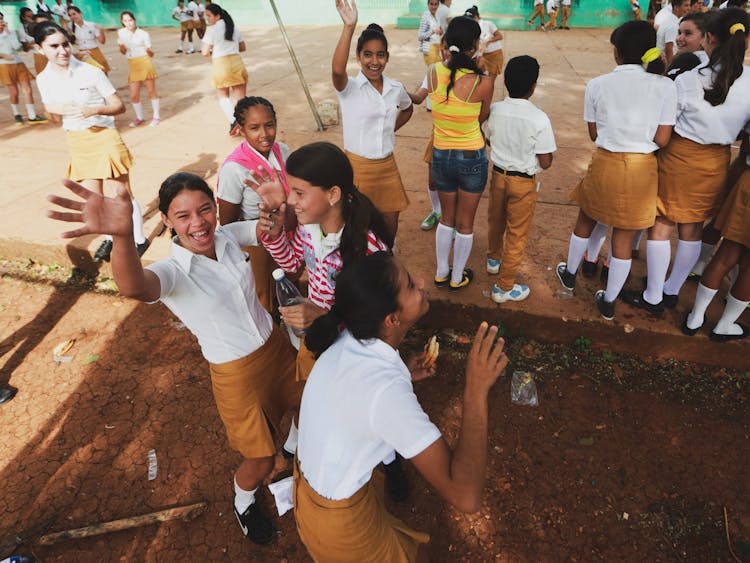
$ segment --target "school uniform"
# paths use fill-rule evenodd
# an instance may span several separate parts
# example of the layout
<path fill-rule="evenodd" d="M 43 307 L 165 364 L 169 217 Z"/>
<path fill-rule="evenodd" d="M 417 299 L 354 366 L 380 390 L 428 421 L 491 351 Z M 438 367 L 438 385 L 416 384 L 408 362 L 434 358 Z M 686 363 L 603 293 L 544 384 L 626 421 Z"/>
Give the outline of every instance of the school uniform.
<path fill-rule="evenodd" d="M 56 4 L 51 7 L 51 12 L 58 17 L 61 24 L 67 26 L 70 24 L 71 20 L 70 16 L 69 16 L 67 7 L 64 2 L 60 4 Z"/>
<path fill-rule="evenodd" d="M 714 107 L 704 99 L 705 89 L 710 88 L 713 82 L 713 72 L 707 67 L 703 66 L 682 74 L 675 79 L 677 93 L 678 113 L 673 136 L 669 144 L 659 152 L 659 214 L 676 223 L 693 223 L 706 221 L 718 212 L 725 194 L 725 185 L 730 158 L 730 147 L 750 118 L 750 98 L 746 95 L 750 88 L 750 67 L 744 65 L 742 73 L 733 84 L 724 103 Z"/>
<path fill-rule="evenodd" d="M 204 358 L 209 362 L 213 392 L 218 410 L 227 432 L 230 446 L 247 458 L 271 457 L 276 451 L 271 429 L 278 430 L 282 415 L 299 404 L 301 386 L 294 382 L 294 354 L 289 343 L 256 298 L 251 268 L 241 247 L 245 245 L 258 245 L 255 221 L 243 221 L 216 228 L 215 236 L 216 260 L 195 254 L 184 248 L 174 239 L 171 256 L 145 268 L 158 276 L 161 289 L 159 299 L 197 338 Z"/>
<path fill-rule="evenodd" d="M 501 74 L 503 65 L 503 44 L 502 40 L 486 43 L 489 39 L 493 38 L 498 29 L 496 25 L 490 20 L 480 19 L 479 23 L 481 32 L 480 37 L 480 44 L 485 44 L 485 47 L 478 61 L 478 67 L 492 75 L 497 75 Z"/>
<path fill-rule="evenodd" d="M 192 22 L 192 17 L 187 7 L 182 7 L 176 6 L 172 11 L 172 17 L 177 19 L 180 24 L 181 32 L 185 32 L 189 31 L 193 29 Z"/>
<path fill-rule="evenodd" d="M 383 213 L 404 211 L 409 203 L 393 153 L 395 140 L 395 124 L 400 112 L 411 107 L 412 103 L 406 90 L 401 83 L 384 76 L 382 94 L 376 90 L 360 70 L 357 76 L 349 77 L 345 88 L 337 93 L 341 108 L 343 120 L 343 136 L 344 148 L 353 168 L 355 186 L 370 199 L 377 209 Z"/>
<path fill-rule="evenodd" d="M 242 85 L 248 83 L 248 73 L 240 55 L 239 44 L 243 39 L 239 30 L 236 26 L 231 40 L 225 40 L 226 26 L 224 21 L 220 19 L 213 25 L 209 27 L 201 41 L 212 48 L 213 80 L 215 88 L 229 88 L 233 86 Z"/>
<path fill-rule="evenodd" d="M 584 102 L 584 121 L 597 124 L 596 150 L 586 175 L 573 192 L 573 197 L 588 217 L 619 229 L 634 230 L 649 228 L 655 223 L 658 183 L 657 163 L 654 153 L 659 147 L 652 141 L 659 125 L 675 125 L 676 94 L 673 82 L 668 78 L 647 73 L 641 65 L 619 65 L 613 72 L 593 79 L 587 85 Z"/>
<path fill-rule="evenodd" d="M 126 56 L 129 68 L 128 83 L 139 82 L 151 79 L 156 79 L 158 75 L 153 64 L 152 59 L 148 54 L 148 50 L 152 47 L 151 41 L 149 33 L 139 27 L 133 32 L 125 28 L 118 29 L 118 45 L 126 46 Z"/>
<path fill-rule="evenodd" d="M 99 34 L 99 30 L 95 23 L 84 21 L 82 26 L 76 25 L 74 31 L 76 39 L 76 44 L 80 50 L 87 50 L 90 54 L 90 59 L 94 60 L 105 74 L 109 73 L 110 67 L 106 59 L 98 46 L 98 42 L 97 38 Z M 83 61 L 91 64 L 89 59 Z"/>
<path fill-rule="evenodd" d="M 200 26 L 200 17 L 201 9 L 199 3 L 193 0 L 190 0 L 187 5 L 187 9 L 191 16 L 191 29 L 197 30 Z"/>
<path fill-rule="evenodd" d="M 422 409 L 414 393 L 409 372 L 395 349 L 378 339 L 359 342 L 345 330 L 335 343 L 320 356 L 307 382 L 300 409 L 298 446 L 294 480 L 295 519 L 300 537 L 315 561 L 415 561 L 419 545 L 429 541 L 429 536 L 413 530 L 388 513 L 383 503 L 382 490 L 372 469 L 396 451 L 406 458 L 414 458 L 441 438 L 441 434 Z"/>
<path fill-rule="evenodd" d="M 35 78 L 23 63 L 18 53 L 23 48 L 15 32 L 7 28 L 4 32 L 0 34 L 0 54 L 11 55 L 14 60 L 7 60 L 4 58 L 0 58 L 0 83 L 7 86 L 11 86 L 23 82 L 29 82 Z"/>
<path fill-rule="evenodd" d="M 661 53 L 665 53 L 666 45 L 670 42 L 673 46 L 673 54 L 677 52 L 676 45 L 676 38 L 677 38 L 680 19 L 676 16 L 670 11 L 665 13 L 657 32 L 657 42 L 656 46 Z"/>
<path fill-rule="evenodd" d="M 441 35 L 434 33 L 440 26 L 436 18 L 427 9 L 423 14 L 421 18 L 417 36 L 419 41 L 419 50 L 423 57 L 426 65 L 428 66 L 442 60 L 440 51 Z"/>
<path fill-rule="evenodd" d="M 537 198 L 536 175 L 541 169 L 536 155 L 552 153 L 557 149 L 551 124 L 547 115 L 527 99 L 506 97 L 503 101 L 492 104 L 486 126 L 486 132 L 490 143 L 493 172 L 489 195 L 488 218 L 488 259 L 503 261 L 497 286 L 504 291 L 513 290 L 517 272 L 523 259 L 525 248 Z"/>
<path fill-rule="evenodd" d="M 37 85 L 45 105 L 66 106 L 71 107 L 70 114 L 62 114 L 62 127 L 66 132 L 70 158 L 67 177 L 73 180 L 117 178 L 128 173 L 134 162 L 132 157 L 115 127 L 114 117 L 110 116 L 96 115 L 85 118 L 75 110 L 75 106 L 97 106 L 106 104 L 106 98 L 117 92 L 101 70 L 71 57 L 68 70 L 60 73 L 53 65 L 49 65 L 37 78 Z"/>
<path fill-rule="evenodd" d="M 658 32 L 658 29 L 670 15 L 673 15 L 672 10 L 671 4 L 663 4 L 662 8 L 657 12 L 654 18 L 654 26 Z"/>
<path fill-rule="evenodd" d="M 750 163 L 746 162 L 745 168 L 737 182 L 732 188 L 716 217 L 715 226 L 721 232 L 724 239 L 736 242 L 750 249 Z"/>
<path fill-rule="evenodd" d="M 245 182 L 256 183 L 250 172 L 262 168 L 270 173 L 277 171 L 288 193 L 286 182 L 286 172 L 284 164 L 290 153 L 289 147 L 283 143 L 275 143 L 267 159 L 244 140 L 225 160 L 220 169 L 217 181 L 217 198 L 240 206 L 240 220 L 257 220 L 259 216 L 259 204 L 261 199 L 254 190 L 248 187 Z M 263 246 L 252 246 L 245 249 L 250 256 L 258 299 L 267 311 L 273 311 L 275 295 L 275 282 L 272 276 L 272 271 L 278 267 Z"/>
<path fill-rule="evenodd" d="M 569 22 L 571 11 L 571 4 L 572 0 L 562 0 L 561 9 L 561 27 L 565 29 L 569 29 Z"/>
<path fill-rule="evenodd" d="M 538 17 L 540 26 L 544 26 L 545 22 L 545 17 L 544 0 L 534 0 L 534 10 L 531 16 L 528 21 L 529 24 L 532 24 L 534 20 Z"/>
<path fill-rule="evenodd" d="M 547 0 L 547 9 L 548 21 L 546 25 L 546 29 L 554 29 L 557 25 L 557 20 L 558 16 L 559 0 Z"/>

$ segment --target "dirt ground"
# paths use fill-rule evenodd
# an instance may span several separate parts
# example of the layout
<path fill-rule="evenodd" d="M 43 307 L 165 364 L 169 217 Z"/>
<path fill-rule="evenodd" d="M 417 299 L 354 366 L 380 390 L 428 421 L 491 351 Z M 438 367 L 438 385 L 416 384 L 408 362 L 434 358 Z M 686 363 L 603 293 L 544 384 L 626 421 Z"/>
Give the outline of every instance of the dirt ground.
<path fill-rule="evenodd" d="M 44 561 L 199 561 L 212 560 L 308 561 L 290 514 L 276 520 L 279 535 L 270 547 L 258 548 L 242 537 L 232 514 L 232 471 L 240 458 L 230 451 L 212 399 L 207 367 L 193 338 L 162 305 L 149 306 L 93 289 L 85 283 L 29 281 L 29 277 L 62 280 L 58 272 L 38 265 L 6 265 L 0 284 L 0 346 L 4 363 L 2 371 L 20 391 L 13 401 L 0 407 L 0 421 L 6 437 L 0 444 L 0 478 L 4 491 L 0 504 L 0 556 L 18 545 L 17 552 L 34 553 Z M 467 517 L 448 507 L 409 466 L 412 491 L 408 503 L 390 507 L 404 522 L 431 534 L 430 555 L 433 561 L 577 561 L 608 560 L 675 561 L 731 561 L 722 511 L 727 508 L 731 547 L 744 561 L 750 558 L 750 482 L 748 478 L 750 373 L 666 360 L 642 359 L 610 352 L 606 344 L 579 337 L 573 346 L 544 345 L 503 324 L 512 362 L 490 396 L 489 462 L 483 507 L 479 513 Z M 459 429 L 464 366 L 470 331 L 458 328 L 438 306 L 410 336 L 403 350 L 417 349 L 435 332 L 443 344 L 436 377 L 415 386 L 423 407 L 452 443 Z M 36 544 L 39 535 L 203 501 L 208 509 L 191 522 L 173 522 L 45 547 Z M 510 403 L 510 374 L 517 369 L 535 374 L 540 406 L 517 406 Z M 54 362 L 54 347 L 75 338 L 68 362 Z M 148 481 L 148 450 L 156 450 L 159 471 L 155 480 Z M 282 477 L 288 468 L 279 456 L 276 477 Z M 271 510 L 272 499 L 265 490 L 260 501 Z M 474 326 L 480 317 L 466 315 L 466 326 Z"/>

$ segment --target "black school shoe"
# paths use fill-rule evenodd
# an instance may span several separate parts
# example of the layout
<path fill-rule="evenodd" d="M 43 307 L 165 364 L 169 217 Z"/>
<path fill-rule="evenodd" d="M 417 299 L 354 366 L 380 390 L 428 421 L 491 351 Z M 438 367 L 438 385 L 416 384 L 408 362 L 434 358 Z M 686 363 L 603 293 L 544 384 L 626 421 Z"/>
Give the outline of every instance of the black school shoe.
<path fill-rule="evenodd" d="M 581 265 L 581 271 L 585 278 L 593 278 L 596 274 L 598 266 L 598 262 L 592 262 L 584 259 Z"/>
<path fill-rule="evenodd" d="M 671 295 L 662 293 L 662 303 L 665 308 L 672 309 L 676 308 L 679 299 L 679 295 Z M 647 275 L 642 277 L 642 282 L 644 290 L 647 288 L 648 283 L 648 279 Z"/>
<path fill-rule="evenodd" d="M 613 320 L 615 312 L 615 301 L 610 302 L 605 300 L 604 296 L 606 291 L 600 290 L 595 293 L 595 299 L 597 307 L 602 317 L 607 320 Z"/>
<path fill-rule="evenodd" d="M 94 255 L 94 262 L 110 261 L 111 252 L 113 247 L 113 241 L 110 239 L 105 239 L 101 244 L 97 250 Z"/>
<path fill-rule="evenodd" d="M 258 545 L 266 545 L 270 543 L 274 536 L 274 529 L 269 519 L 264 515 L 257 502 L 250 505 L 241 515 L 234 507 L 234 512 L 244 535 L 254 543 Z"/>
<path fill-rule="evenodd" d="M 710 340 L 720 343 L 727 342 L 733 340 L 737 340 L 746 338 L 750 333 L 750 331 L 747 326 L 737 323 L 742 330 L 742 334 L 721 334 L 717 333 L 712 330 L 710 334 Z"/>
<path fill-rule="evenodd" d="M 702 325 L 694 329 L 689 327 L 688 328 L 688 323 L 689 313 L 685 318 L 681 327 L 682 333 L 687 336 L 694 336 L 702 326 Z"/>
<path fill-rule="evenodd" d="M 661 315 L 664 310 L 664 303 L 662 301 L 657 304 L 652 304 L 645 300 L 643 296 L 643 292 L 631 290 L 625 290 L 621 292 L 620 296 L 623 301 L 634 307 L 645 310 L 653 315 Z"/>
<path fill-rule="evenodd" d="M 403 502 L 408 499 L 410 489 L 409 482 L 401 462 L 401 456 L 397 454 L 395 460 L 389 464 L 384 464 L 384 468 L 386 489 L 390 498 L 396 502 Z"/>
<path fill-rule="evenodd" d="M 560 262 L 556 268 L 556 274 L 561 284 L 564 288 L 568 290 L 573 291 L 575 287 L 575 281 L 576 275 L 571 273 L 567 270 L 567 266 L 566 262 Z"/>

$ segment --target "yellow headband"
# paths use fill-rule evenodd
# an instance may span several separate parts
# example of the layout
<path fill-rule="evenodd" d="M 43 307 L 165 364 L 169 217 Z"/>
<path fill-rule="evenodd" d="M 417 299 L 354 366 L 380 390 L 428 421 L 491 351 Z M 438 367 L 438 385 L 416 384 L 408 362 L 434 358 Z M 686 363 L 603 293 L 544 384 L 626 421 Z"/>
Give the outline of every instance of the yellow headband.
<path fill-rule="evenodd" d="M 732 25 L 729 30 L 730 35 L 734 35 L 737 31 L 745 32 L 746 30 L 745 26 L 741 23 L 737 23 L 733 25 Z"/>
<path fill-rule="evenodd" d="M 661 52 L 658 48 L 654 47 L 646 51 L 641 58 L 643 64 L 648 64 L 656 60 L 661 56 Z"/>

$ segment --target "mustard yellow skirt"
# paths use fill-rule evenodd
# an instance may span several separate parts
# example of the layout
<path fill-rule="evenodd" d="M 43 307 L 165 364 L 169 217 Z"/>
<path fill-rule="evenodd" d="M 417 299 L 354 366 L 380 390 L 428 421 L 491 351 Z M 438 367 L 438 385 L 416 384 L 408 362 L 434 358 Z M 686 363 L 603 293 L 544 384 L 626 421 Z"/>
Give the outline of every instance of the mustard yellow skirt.
<path fill-rule="evenodd" d="M 247 84 L 248 80 L 248 74 L 240 55 L 228 55 L 213 59 L 213 80 L 215 88 L 227 88 L 238 85 Z"/>
<path fill-rule="evenodd" d="M 316 361 L 316 360 L 313 354 L 305 345 L 304 338 L 300 338 L 300 346 L 297 354 L 296 363 L 295 379 L 300 382 L 304 382 L 308 379 Z"/>
<path fill-rule="evenodd" d="M 750 249 L 750 168 L 746 168 L 724 202 L 717 216 L 715 223 L 716 228 L 720 230 L 724 238 L 739 243 Z"/>
<path fill-rule="evenodd" d="M 0 83 L 4 85 L 9 86 L 24 82 L 29 82 L 35 78 L 23 63 L 17 63 L 15 64 L 0 64 Z"/>
<path fill-rule="evenodd" d="M 714 216 L 718 211 L 726 194 L 726 181 L 730 160 L 730 147 L 722 145 L 702 145 L 674 134 L 668 145 L 659 151 L 658 160 L 659 169 L 658 214 L 675 223 L 692 223 L 703 222 Z"/>
<path fill-rule="evenodd" d="M 110 67 L 106 59 L 100 49 L 98 48 L 89 49 L 91 57 L 98 65 L 93 65 L 102 70 L 106 74 L 110 71 Z M 88 64 L 92 64 L 90 60 L 85 60 Z"/>
<path fill-rule="evenodd" d="M 92 127 L 82 131 L 68 131 L 66 136 L 70 157 L 70 161 L 67 173 L 68 178 L 75 181 L 81 181 L 87 179 L 106 179 L 117 178 L 127 174 L 134 163 L 132 156 L 116 129 L 104 127 Z"/>
<path fill-rule="evenodd" d="M 479 68 L 487 72 L 491 75 L 499 75 L 502 71 L 504 58 L 503 49 L 498 49 L 498 50 L 488 53 L 483 54 L 478 61 Z"/>
<path fill-rule="evenodd" d="M 429 66 L 442 60 L 439 44 L 431 44 L 430 47 L 429 53 L 423 55 L 426 66 Z"/>
<path fill-rule="evenodd" d="M 230 446 L 241 453 L 246 459 L 273 456 L 276 450 L 271 429 L 277 431 L 282 417 L 289 409 L 299 407 L 303 386 L 294 381 L 294 351 L 289 341 L 275 324 L 271 335 L 263 346 L 244 358 L 220 364 L 209 364 L 213 393 L 218 411 L 227 433 Z"/>
<path fill-rule="evenodd" d="M 369 482 L 348 499 L 336 501 L 329 500 L 317 494 L 304 477 L 295 458 L 294 477 L 294 512 L 298 533 L 313 560 L 326 563 L 373 562 L 406 563 L 416 561 L 419 545 L 429 543 L 429 535 L 414 531 L 387 511 L 384 504 L 384 476 L 376 470 Z"/>
<path fill-rule="evenodd" d="M 653 154 L 621 153 L 614 153 L 598 147 L 593 156 L 586 175 L 570 194 L 571 199 L 577 202 L 585 214 L 591 218 L 619 229 L 636 230 L 649 228 L 655 223 L 658 183 L 657 159 Z"/>
<path fill-rule="evenodd" d="M 188 20 L 190 21 L 186 21 L 180 22 L 180 26 L 181 32 L 186 32 L 194 29 L 194 25 L 192 20 Z"/>
<path fill-rule="evenodd" d="M 128 60 L 129 71 L 128 78 L 128 83 L 140 82 L 147 80 L 156 79 L 158 75 L 153 64 L 151 57 L 144 55 L 145 56 L 129 59 Z"/>
<path fill-rule="evenodd" d="M 376 208 L 382 213 L 399 212 L 403 211 L 408 207 L 409 203 L 393 154 L 381 159 L 367 159 L 347 151 L 345 152 L 353 167 L 355 186 L 370 199 Z"/>
<path fill-rule="evenodd" d="M 34 53 L 33 58 L 34 62 L 35 70 L 37 74 L 41 73 L 46 67 L 48 60 L 46 56 L 38 54 L 39 53 Z"/>

